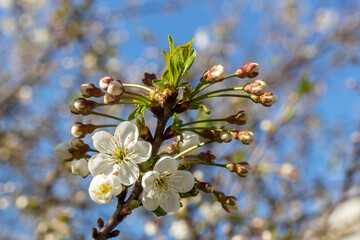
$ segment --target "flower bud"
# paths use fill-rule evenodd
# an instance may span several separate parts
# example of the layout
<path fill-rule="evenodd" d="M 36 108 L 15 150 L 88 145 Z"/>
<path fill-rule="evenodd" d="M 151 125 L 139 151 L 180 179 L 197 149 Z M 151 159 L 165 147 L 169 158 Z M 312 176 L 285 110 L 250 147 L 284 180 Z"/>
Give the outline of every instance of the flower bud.
<path fill-rule="evenodd" d="M 143 83 L 148 86 L 153 86 L 152 80 L 153 81 L 155 79 L 157 79 L 156 75 L 154 73 L 150 74 L 146 72 L 144 74 L 144 78 L 142 80 Z"/>
<path fill-rule="evenodd" d="M 206 71 L 203 76 L 202 76 L 200 81 L 203 83 L 214 83 L 219 82 L 223 80 L 226 74 L 226 72 L 225 68 L 221 65 L 216 65 L 211 68 L 211 69 Z"/>
<path fill-rule="evenodd" d="M 183 131 L 185 132 L 181 133 L 181 137 L 179 136 L 177 137 L 178 145 L 181 153 L 182 152 L 183 152 L 190 148 L 200 144 L 200 142 L 199 135 L 193 132 L 189 131 Z M 187 154 L 195 154 L 198 152 L 199 148 L 197 148 Z"/>
<path fill-rule="evenodd" d="M 153 139 L 150 129 L 146 126 L 142 124 L 140 124 L 139 126 L 138 124 L 139 136 L 142 138 L 146 141 L 151 141 Z"/>
<path fill-rule="evenodd" d="M 222 202 L 222 206 L 226 211 L 230 213 L 234 213 L 238 212 L 239 208 L 239 205 L 236 197 L 232 196 L 225 196 L 227 197 L 226 201 Z"/>
<path fill-rule="evenodd" d="M 74 137 L 78 138 L 82 138 L 86 136 L 86 135 L 91 133 L 96 129 L 95 125 L 91 124 L 84 124 L 80 122 L 76 122 L 72 127 L 71 129 L 71 133 Z"/>
<path fill-rule="evenodd" d="M 246 84 L 243 88 L 244 91 L 250 94 L 255 94 L 253 95 L 259 96 L 265 93 L 267 89 L 267 85 L 262 79 L 258 79 L 254 81 L 254 82 Z"/>
<path fill-rule="evenodd" d="M 71 169 L 73 174 L 76 175 L 80 175 L 84 178 L 89 175 L 88 162 L 85 158 L 82 158 L 82 159 L 74 161 L 72 161 Z"/>
<path fill-rule="evenodd" d="M 227 118 L 229 123 L 231 124 L 244 125 L 246 124 L 248 120 L 248 116 L 245 111 L 242 111 L 242 110 L 237 113 L 238 114 L 232 115 Z"/>
<path fill-rule="evenodd" d="M 84 143 L 81 139 L 75 138 L 74 138 L 69 141 L 70 150 L 71 154 L 72 152 L 71 150 L 73 149 L 77 151 L 85 153 L 89 150 L 90 150 L 90 146 L 89 145 Z M 80 157 L 81 158 L 76 158 L 78 159 L 82 158 Z"/>
<path fill-rule="evenodd" d="M 111 81 L 113 81 L 113 79 L 111 77 L 107 76 L 105 77 L 101 79 L 100 78 L 99 84 L 100 88 L 104 90 L 107 90 L 108 86 Z"/>
<path fill-rule="evenodd" d="M 209 150 L 205 152 L 201 152 L 197 155 L 199 155 L 199 160 L 209 163 L 215 163 L 216 159 L 216 156 L 212 154 L 213 153 Z"/>
<path fill-rule="evenodd" d="M 255 137 L 252 131 L 248 130 L 242 130 L 244 131 L 237 130 L 232 133 L 235 139 L 236 139 L 240 140 L 243 144 L 248 145 L 254 142 L 255 138 Z"/>
<path fill-rule="evenodd" d="M 206 129 L 202 131 L 202 135 L 205 139 L 214 140 L 216 136 L 216 131 L 212 129 Z M 215 128 L 217 127 L 212 127 Z"/>
<path fill-rule="evenodd" d="M 261 104 L 264 106 L 269 107 L 276 103 L 277 99 L 277 97 L 271 92 L 265 92 L 264 94 L 260 96 Z"/>
<path fill-rule="evenodd" d="M 244 78 L 248 77 L 249 78 L 253 78 L 259 75 L 260 71 L 260 67 L 259 64 L 251 62 L 249 62 L 243 67 L 241 67 L 236 70 L 235 74 L 240 78 Z"/>
<path fill-rule="evenodd" d="M 71 101 L 68 103 L 69 110 L 72 111 L 70 112 L 77 115 L 81 114 L 81 112 L 75 108 L 74 104 L 75 102 L 75 100 Z"/>
<path fill-rule="evenodd" d="M 245 177 L 250 173 L 251 169 L 250 165 L 246 162 L 242 162 L 237 164 L 233 163 L 230 163 L 226 165 L 226 167 L 230 172 L 234 172 L 241 177 Z"/>
<path fill-rule="evenodd" d="M 104 104 L 107 104 L 111 105 L 116 103 L 120 101 L 120 96 L 114 96 L 108 93 L 105 93 L 104 98 Z"/>
<path fill-rule="evenodd" d="M 195 185 L 197 189 L 206 193 L 211 193 L 213 192 L 213 188 L 211 184 L 207 182 L 197 182 Z"/>
<path fill-rule="evenodd" d="M 180 150 L 178 145 L 176 142 L 168 146 L 165 150 L 165 152 L 171 155 L 179 153 Z"/>
<path fill-rule="evenodd" d="M 123 94 L 124 90 L 124 88 L 121 82 L 122 81 L 117 80 L 115 81 L 113 81 L 108 84 L 107 93 L 112 95 L 115 96 L 119 96 Z"/>
<path fill-rule="evenodd" d="M 76 110 L 83 115 L 87 115 L 90 114 L 91 111 L 96 108 L 97 104 L 95 101 L 84 99 L 86 98 L 79 98 L 75 100 L 73 105 Z M 70 108 L 70 109 L 73 113 L 72 108 Z M 75 114 L 77 114 L 76 112 Z"/>
<path fill-rule="evenodd" d="M 111 174 L 107 175 L 99 174 L 94 177 L 91 182 L 89 188 L 89 194 L 92 200 L 99 204 L 104 204 L 109 202 L 113 199 L 113 195 L 117 196 L 121 193 L 122 189 L 122 187 L 121 182 L 119 177 Z"/>
<path fill-rule="evenodd" d="M 84 96 L 85 98 L 96 97 L 100 97 L 104 95 L 104 93 L 99 88 L 95 87 L 95 85 L 91 83 L 85 83 L 80 86 L 80 91 L 83 97 Z"/>
<path fill-rule="evenodd" d="M 70 146 L 68 142 L 63 142 L 59 144 L 54 148 L 54 152 L 57 158 L 62 161 L 70 161 L 74 159 L 74 155 L 69 152 Z"/>
<path fill-rule="evenodd" d="M 232 141 L 232 137 L 233 138 L 231 133 L 230 132 L 237 130 L 231 125 L 229 124 L 220 128 L 225 131 L 221 132 L 219 132 L 219 140 L 222 142 L 228 143 L 228 142 Z"/>

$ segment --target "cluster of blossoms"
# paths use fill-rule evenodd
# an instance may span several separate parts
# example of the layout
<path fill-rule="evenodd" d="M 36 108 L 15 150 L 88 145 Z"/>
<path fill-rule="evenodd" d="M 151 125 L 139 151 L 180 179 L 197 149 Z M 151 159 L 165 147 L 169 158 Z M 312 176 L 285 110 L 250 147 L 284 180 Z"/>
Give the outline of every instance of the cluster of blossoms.
<path fill-rule="evenodd" d="M 207 165 L 224 168 L 244 178 L 252 171 L 248 162 L 232 163 L 216 163 L 216 157 L 210 150 L 199 152 L 200 148 L 211 143 L 228 143 L 235 139 L 245 145 L 253 143 L 255 139 L 253 131 L 247 130 L 240 130 L 235 127 L 245 125 L 249 117 L 243 110 L 224 118 L 211 118 L 185 123 L 180 118 L 181 113 L 191 110 L 201 110 L 210 115 L 210 110 L 205 105 L 205 99 L 216 97 L 229 97 L 246 98 L 267 107 L 273 105 L 277 99 L 273 93 L 267 91 L 267 85 L 261 78 L 240 87 L 220 89 L 204 93 L 205 89 L 217 83 L 233 77 L 242 78 L 253 78 L 259 75 L 260 69 L 259 64 L 250 62 L 229 75 L 223 66 L 217 65 L 206 71 L 202 76 L 197 86 L 193 87 L 187 82 L 180 83 L 181 78 L 189 69 L 195 59 L 196 54 L 191 42 L 176 49 L 170 37 L 170 54 L 164 52 L 168 67 L 160 79 L 154 74 L 145 73 L 143 82 L 146 86 L 134 84 L 127 84 L 109 77 L 101 78 L 98 87 L 91 83 L 86 83 L 80 86 L 82 96 L 69 104 L 71 113 L 83 115 L 95 115 L 102 118 L 116 120 L 115 124 L 94 125 L 76 122 L 71 129 L 71 133 L 75 138 L 68 143 L 61 143 L 55 149 L 56 156 L 61 160 L 72 161 L 71 169 L 73 174 L 87 177 L 90 173 L 93 177 L 89 187 L 89 194 L 92 200 L 100 204 L 108 203 L 116 196 L 118 200 L 118 209 L 105 227 L 102 219 L 98 221 L 99 231 L 93 228 L 93 238 L 100 236 L 109 238 L 118 234 L 113 228 L 134 209 L 142 205 L 159 216 L 180 210 L 181 206 L 181 198 L 196 196 L 200 191 L 214 195 L 214 199 L 228 212 L 236 212 L 239 207 L 236 197 L 214 190 L 210 183 L 196 180 L 191 172 L 191 165 Z M 136 107 L 126 119 L 96 111 L 95 109 L 114 104 L 126 104 Z M 157 118 L 156 128 L 152 131 L 146 124 L 146 110 L 150 111 L 152 116 Z M 93 148 L 79 140 L 92 133 Z M 214 126 L 198 126 L 202 124 L 222 121 L 226 125 Z M 174 139 L 173 143 L 164 148 L 163 143 L 169 139 Z M 113 134 L 99 129 L 104 128 L 115 128 Z M 127 192 L 130 186 L 134 186 L 131 194 L 127 197 Z M 102 102 L 89 99 L 91 98 L 102 98 Z M 172 117 L 173 123 L 169 126 L 168 122 Z M 236 94 L 239 90 L 247 94 Z M 165 151 L 158 152 L 162 146 Z M 142 92 L 133 92 L 133 88 Z M 236 92 L 225 95 L 224 92 Z M 131 122 L 135 118 L 135 123 Z"/>

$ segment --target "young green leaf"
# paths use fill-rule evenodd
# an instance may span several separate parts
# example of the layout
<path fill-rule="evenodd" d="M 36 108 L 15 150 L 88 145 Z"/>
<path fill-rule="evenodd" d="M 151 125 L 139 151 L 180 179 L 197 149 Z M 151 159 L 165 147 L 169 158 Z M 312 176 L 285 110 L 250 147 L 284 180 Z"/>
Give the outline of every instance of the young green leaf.
<path fill-rule="evenodd" d="M 153 211 L 158 217 L 163 216 L 165 216 L 167 213 L 159 206 L 158 208 Z"/>
<path fill-rule="evenodd" d="M 185 67 L 183 71 L 182 76 L 184 76 L 188 71 L 191 67 L 193 63 L 194 62 L 196 57 L 196 53 L 195 49 L 191 49 L 190 54 L 185 64 Z"/>
<path fill-rule="evenodd" d="M 142 105 L 138 107 L 129 115 L 128 119 L 129 121 L 137 117 L 144 111 L 145 111 L 146 107 L 145 105 Z"/>

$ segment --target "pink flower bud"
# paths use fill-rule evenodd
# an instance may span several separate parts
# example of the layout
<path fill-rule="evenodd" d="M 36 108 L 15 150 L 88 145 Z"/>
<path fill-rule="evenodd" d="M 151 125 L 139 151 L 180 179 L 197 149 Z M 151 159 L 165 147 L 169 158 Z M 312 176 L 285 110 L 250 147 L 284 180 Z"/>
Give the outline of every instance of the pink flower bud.
<path fill-rule="evenodd" d="M 264 94 L 260 96 L 261 104 L 264 106 L 269 107 L 276 103 L 277 101 L 277 97 L 271 92 L 265 92 Z"/>
<path fill-rule="evenodd" d="M 254 81 L 254 82 L 246 84 L 243 88 L 245 92 L 250 93 L 248 94 L 253 94 L 257 96 L 259 96 L 265 93 L 267 89 L 267 86 L 265 82 L 261 79 L 258 79 Z"/>
<path fill-rule="evenodd" d="M 88 100 L 84 98 L 79 98 L 75 100 L 73 105 L 75 109 L 83 115 L 87 115 L 90 114 L 91 111 L 96 108 L 97 104 L 95 101 Z M 76 112 L 75 114 L 77 114 Z M 71 111 L 71 108 L 70 109 Z"/>
<path fill-rule="evenodd" d="M 121 82 L 122 81 L 117 80 L 115 81 L 113 81 L 108 84 L 107 93 L 112 95 L 115 96 L 119 96 L 123 94 L 124 90 L 124 88 Z"/>
<path fill-rule="evenodd" d="M 96 129 L 94 125 L 92 124 L 84 124 L 80 122 L 76 122 L 72 127 L 71 129 L 71 133 L 74 137 L 78 138 L 82 138 L 86 136 L 86 135 L 91 133 Z"/>
<path fill-rule="evenodd" d="M 116 103 L 120 101 L 120 96 L 115 96 L 108 93 L 105 93 L 104 98 L 104 103 L 107 104 L 111 105 Z"/>
<path fill-rule="evenodd" d="M 236 130 L 238 131 L 234 131 L 233 134 L 234 138 L 240 140 L 243 144 L 248 145 L 254 142 L 255 138 L 255 137 L 252 131 L 248 130 L 243 130 L 245 131 Z"/>
<path fill-rule="evenodd" d="M 201 80 L 202 82 L 206 82 L 213 83 L 222 81 L 226 74 L 226 72 L 225 68 L 221 65 L 216 65 L 211 68 L 211 69 L 206 71 L 202 77 Z"/>
<path fill-rule="evenodd" d="M 103 96 L 104 93 L 99 88 L 95 87 L 95 85 L 91 83 L 85 83 L 80 86 L 80 91 L 83 97 L 84 96 L 85 98 L 94 97 L 99 97 Z"/>
<path fill-rule="evenodd" d="M 235 74 L 240 78 L 244 78 L 248 77 L 249 78 L 253 78 L 259 75 L 260 71 L 260 67 L 259 64 L 251 62 L 249 62 L 243 67 L 241 67 L 236 70 Z"/>
<path fill-rule="evenodd" d="M 108 86 L 111 81 L 113 81 L 113 79 L 111 77 L 107 76 L 105 77 L 101 79 L 100 78 L 99 84 L 100 88 L 104 90 L 107 90 Z"/>
<path fill-rule="evenodd" d="M 201 152 L 197 155 L 199 155 L 199 160 L 210 163 L 215 163 L 216 159 L 216 157 L 213 153 L 212 155 L 212 152 L 209 150 L 205 152 Z"/>

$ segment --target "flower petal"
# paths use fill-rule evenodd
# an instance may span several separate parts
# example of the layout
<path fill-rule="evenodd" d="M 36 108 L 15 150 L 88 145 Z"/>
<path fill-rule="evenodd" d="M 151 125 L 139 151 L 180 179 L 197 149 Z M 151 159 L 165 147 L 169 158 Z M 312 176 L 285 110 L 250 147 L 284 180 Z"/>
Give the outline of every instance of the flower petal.
<path fill-rule="evenodd" d="M 132 147 L 128 144 L 130 143 L 131 144 L 132 142 L 136 143 L 139 135 L 138 129 L 136 125 L 135 124 L 128 121 L 124 121 L 118 125 L 114 133 L 114 135 L 117 139 L 118 141 L 123 143 L 123 146 L 128 147 Z"/>
<path fill-rule="evenodd" d="M 130 156 L 129 156 L 128 160 L 129 160 L 135 163 L 141 163 L 146 161 L 150 158 L 152 149 L 152 145 L 148 142 L 140 140 L 139 140 L 131 147 L 130 147 L 128 151 Z"/>
<path fill-rule="evenodd" d="M 165 194 L 167 195 L 161 195 L 161 197 L 159 193 L 159 200 L 161 203 L 160 205 L 162 209 L 168 213 L 175 212 L 179 210 L 180 208 L 180 199 L 179 195 L 172 192 L 169 192 Z"/>
<path fill-rule="evenodd" d="M 169 184 L 171 184 L 172 188 L 176 190 L 178 192 L 186 192 L 190 191 L 193 187 L 195 183 L 193 175 L 189 171 L 179 170 L 169 176 Z"/>
<path fill-rule="evenodd" d="M 92 137 L 94 147 L 101 153 L 106 153 L 110 154 L 114 152 L 117 147 L 116 141 L 113 135 L 105 131 L 98 131 L 100 132 L 96 132 Z"/>
<path fill-rule="evenodd" d="M 110 174 L 113 170 L 113 166 L 115 165 L 115 162 L 112 156 L 104 154 L 98 154 L 93 156 L 89 159 L 88 166 L 89 170 L 92 175 L 95 176 L 99 174 L 99 171 L 103 172 L 106 175 Z"/>
<path fill-rule="evenodd" d="M 166 156 L 161 158 L 160 158 L 158 162 L 155 164 L 154 169 L 156 171 L 160 173 L 160 174 L 166 171 L 171 172 L 177 169 L 178 167 L 178 162 L 172 158 L 168 156 Z"/>
<path fill-rule="evenodd" d="M 122 165 L 119 169 L 119 177 L 122 184 L 128 186 L 134 184 L 138 178 L 140 174 L 140 172 L 138 166 L 134 163 L 130 162 L 126 162 L 124 161 Z"/>
<path fill-rule="evenodd" d="M 156 180 L 159 176 L 159 173 L 156 171 L 149 171 L 145 173 L 142 179 L 142 186 L 144 190 L 144 191 L 149 192 L 150 190 L 155 188 L 155 178 Z"/>
<path fill-rule="evenodd" d="M 142 203 L 145 208 L 151 211 L 155 210 L 159 205 L 155 199 L 154 198 L 152 193 L 153 193 L 153 191 L 151 192 L 146 192 L 144 191 L 142 195 Z"/>
<path fill-rule="evenodd" d="M 116 195 L 118 195 L 122 192 L 122 188 L 123 188 L 121 184 L 120 178 L 118 176 L 114 175 L 110 175 L 110 177 L 112 180 L 112 195 L 118 196 Z"/>

